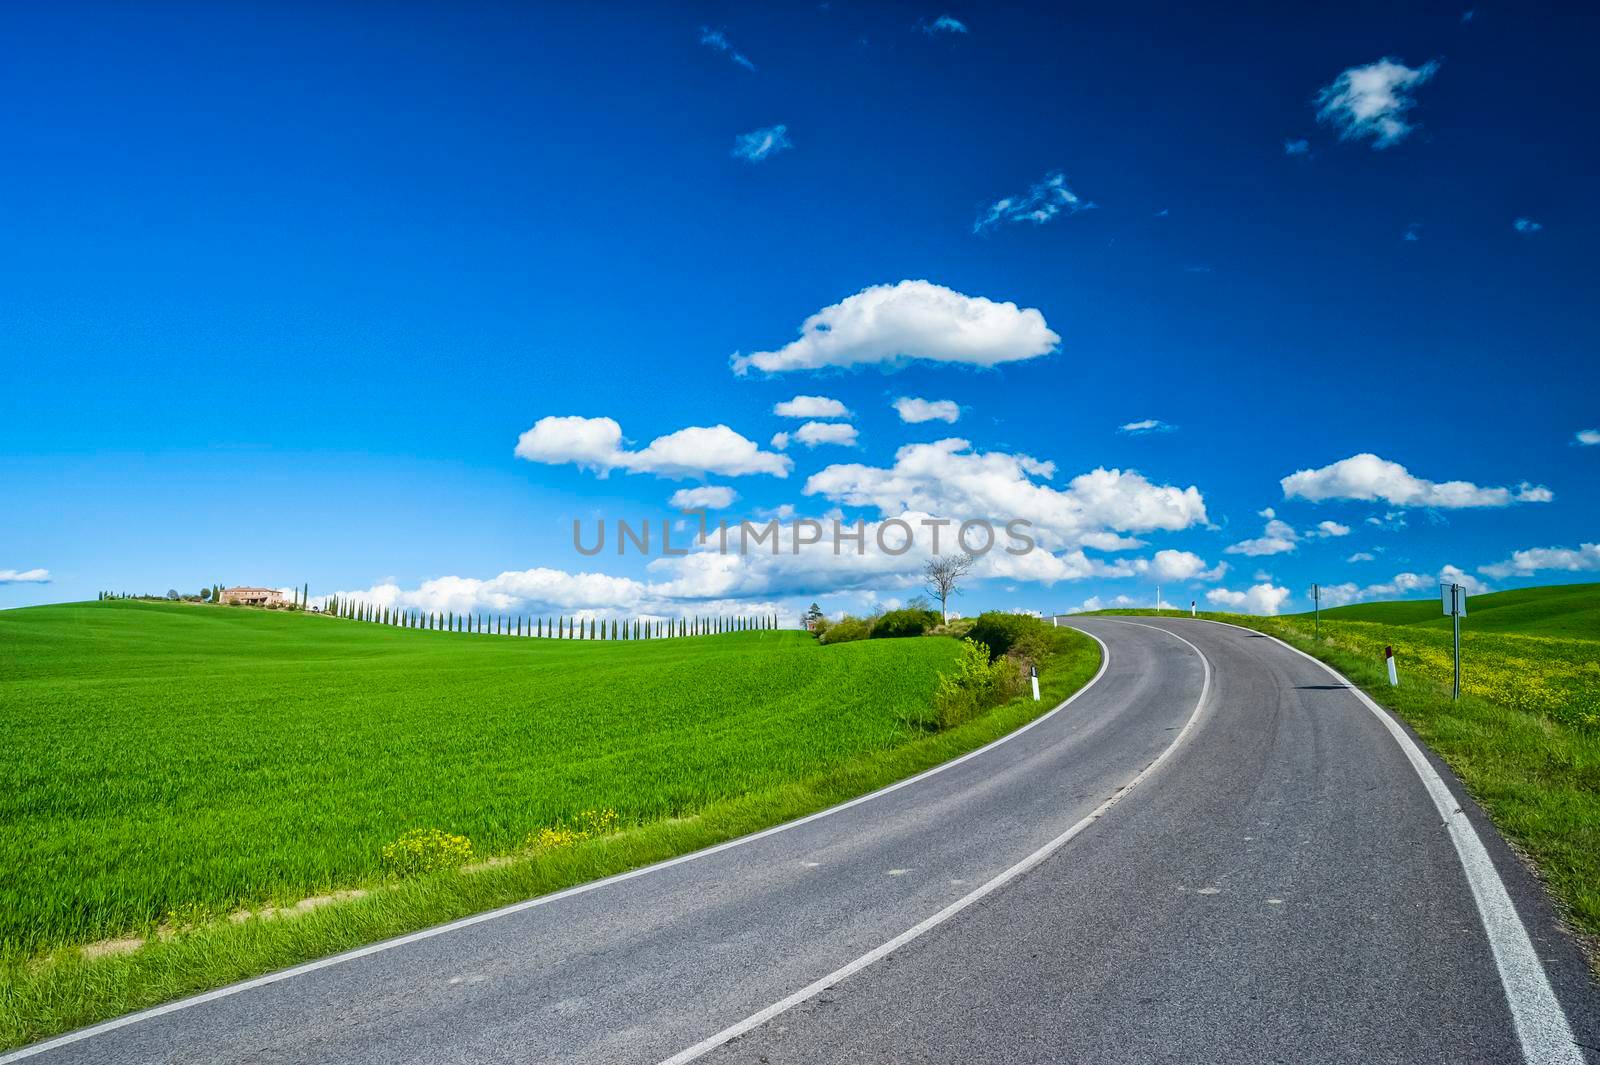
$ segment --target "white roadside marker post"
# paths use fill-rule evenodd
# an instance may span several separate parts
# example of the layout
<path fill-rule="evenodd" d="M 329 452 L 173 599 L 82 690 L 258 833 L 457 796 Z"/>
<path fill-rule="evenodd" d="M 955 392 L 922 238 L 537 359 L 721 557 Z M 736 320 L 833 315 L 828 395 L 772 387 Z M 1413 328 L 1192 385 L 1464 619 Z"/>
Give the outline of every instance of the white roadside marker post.
<path fill-rule="evenodd" d="M 1392 646 L 1385 646 L 1385 655 L 1390 686 L 1398 686 L 1398 681 L 1393 651 Z"/>
<path fill-rule="evenodd" d="M 1030 676 L 1032 687 L 1032 693 L 1034 701 L 1040 701 L 1040 695 L 1037 666 L 1035 665 L 1030 667 Z"/>
<path fill-rule="evenodd" d="M 1191 618 L 1197 617 L 1197 608 L 1195 600 L 1191 600 Z"/>

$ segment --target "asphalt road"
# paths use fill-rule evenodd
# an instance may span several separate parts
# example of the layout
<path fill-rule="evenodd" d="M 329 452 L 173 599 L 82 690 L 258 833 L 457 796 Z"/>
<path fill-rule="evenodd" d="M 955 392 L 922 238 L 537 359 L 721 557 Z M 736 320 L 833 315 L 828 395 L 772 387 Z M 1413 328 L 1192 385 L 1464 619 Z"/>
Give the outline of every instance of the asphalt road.
<path fill-rule="evenodd" d="M 466 1062 L 1387 1062 L 1600 1062 L 1600 1001 L 1576 944 L 1560 930 L 1543 894 L 1443 768 L 1317 664 L 1262 636 L 1201 621 L 1096 618 L 1074 622 L 1109 647 L 1105 672 L 1076 699 L 1034 725 L 970 757 L 845 807 L 693 857 L 367 951 L 36 1047 L 30 1062 Z"/>

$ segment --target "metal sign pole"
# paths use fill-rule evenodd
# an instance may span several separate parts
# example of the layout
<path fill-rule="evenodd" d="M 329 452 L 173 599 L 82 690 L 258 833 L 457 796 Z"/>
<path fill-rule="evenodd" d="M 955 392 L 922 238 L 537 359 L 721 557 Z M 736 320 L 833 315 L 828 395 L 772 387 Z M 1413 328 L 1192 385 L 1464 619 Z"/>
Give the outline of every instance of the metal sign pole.
<path fill-rule="evenodd" d="M 1453 640 L 1454 660 L 1453 699 L 1459 700 L 1460 694 L 1461 654 L 1461 631 L 1460 624 L 1461 618 L 1460 603 L 1463 589 L 1458 584 L 1452 587 L 1453 611 Z"/>
<path fill-rule="evenodd" d="M 1455 701 L 1460 699 L 1461 649 L 1460 620 L 1466 613 L 1466 587 L 1456 583 L 1446 584 L 1441 583 L 1441 601 L 1444 611 L 1452 616 L 1453 628 L 1453 674 L 1452 697 Z"/>

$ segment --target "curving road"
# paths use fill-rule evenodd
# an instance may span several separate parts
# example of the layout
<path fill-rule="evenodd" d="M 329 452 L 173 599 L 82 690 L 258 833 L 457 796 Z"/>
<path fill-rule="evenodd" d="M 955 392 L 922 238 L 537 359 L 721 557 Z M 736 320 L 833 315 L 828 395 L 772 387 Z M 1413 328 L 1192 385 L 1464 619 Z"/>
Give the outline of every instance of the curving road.
<path fill-rule="evenodd" d="M 31 1047 L 0 1062 L 632 1062 L 1539 1062 L 1600 1062 L 1600 1002 L 1581 954 L 1559 927 L 1543 895 L 1444 769 L 1324 667 L 1261 635 L 1203 621 L 1074 619 L 1108 648 L 1103 673 L 1076 698 L 1021 732 L 928 774 L 810 818 L 666 864 L 285 972 Z"/>

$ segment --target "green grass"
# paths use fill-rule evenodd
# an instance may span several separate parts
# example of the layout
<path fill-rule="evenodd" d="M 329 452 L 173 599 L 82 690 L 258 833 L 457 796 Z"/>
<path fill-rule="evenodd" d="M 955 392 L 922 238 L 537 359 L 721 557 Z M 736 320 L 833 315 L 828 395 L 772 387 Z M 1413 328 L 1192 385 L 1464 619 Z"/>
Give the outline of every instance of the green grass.
<path fill-rule="evenodd" d="M 110 602 L 0 612 L 0 711 L 9 743 L 0 773 L 0 1045 L 11 1045 L 247 976 L 673 856 L 814 811 L 936 764 L 1013 730 L 1084 683 L 1098 666 L 1098 648 L 1080 635 L 1059 636 L 1057 658 L 1041 674 L 1047 701 L 1016 700 L 956 729 L 931 734 L 925 725 L 938 672 L 954 663 L 958 645 L 947 638 L 870 641 L 822 648 L 803 633 L 769 632 L 642 642 L 561 642 L 391 629 L 318 617 L 212 607 Z M 415 827 L 468 836 L 476 858 L 507 856 L 507 862 L 402 880 L 384 877 L 382 848 Z M 617 810 L 622 831 L 560 848 L 526 848 L 528 834 L 604 809 Z M 236 912 L 356 887 L 369 894 L 287 920 L 219 920 Z M 148 937 L 134 954 L 86 959 L 74 945 L 129 934 Z"/>
<path fill-rule="evenodd" d="M 1504 632 L 1525 635 L 1548 635 L 1590 640 L 1600 639 L 1600 584 L 1580 584 L 1512 590 L 1470 597 L 1463 627 L 1466 633 Z M 1322 611 L 1324 620 L 1373 622 L 1393 626 L 1420 626 L 1448 631 L 1452 626 L 1436 597 L 1428 600 L 1356 604 Z"/>
<path fill-rule="evenodd" d="M 1437 600 L 1367 604 L 1322 612 L 1321 641 L 1313 641 L 1313 618 L 1308 614 L 1269 618 L 1222 614 L 1200 615 L 1267 632 L 1328 662 L 1402 719 L 1446 761 L 1508 839 L 1529 856 L 1577 929 L 1591 937 L 1600 936 L 1600 625 L 1600 584 L 1530 589 L 1472 597 L 1463 626 L 1463 698 L 1450 699 L 1451 632 Z M 1383 656 L 1385 645 L 1394 647 L 1401 685 L 1389 686 Z"/>

